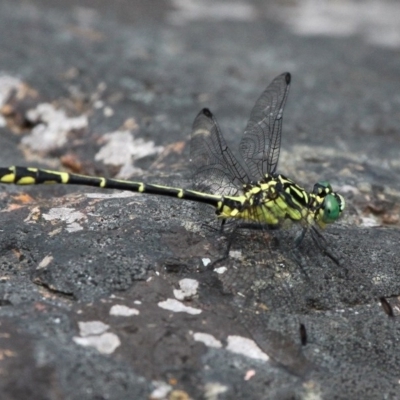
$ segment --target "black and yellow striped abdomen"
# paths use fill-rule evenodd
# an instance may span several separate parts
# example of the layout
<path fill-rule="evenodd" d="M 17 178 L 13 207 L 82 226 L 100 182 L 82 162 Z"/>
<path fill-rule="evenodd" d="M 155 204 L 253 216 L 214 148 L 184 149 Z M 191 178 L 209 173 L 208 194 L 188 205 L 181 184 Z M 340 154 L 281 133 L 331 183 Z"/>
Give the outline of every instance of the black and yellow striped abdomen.
<path fill-rule="evenodd" d="M 0 183 L 23 185 L 48 184 L 60 184 L 79 185 L 96 187 L 110 189 L 124 190 L 142 193 L 162 195 L 209 204 L 217 208 L 219 207 L 222 200 L 221 196 L 207 194 L 190 190 L 165 186 L 132 181 L 92 176 L 27 167 L 12 166 L 7 168 L 0 168 Z"/>

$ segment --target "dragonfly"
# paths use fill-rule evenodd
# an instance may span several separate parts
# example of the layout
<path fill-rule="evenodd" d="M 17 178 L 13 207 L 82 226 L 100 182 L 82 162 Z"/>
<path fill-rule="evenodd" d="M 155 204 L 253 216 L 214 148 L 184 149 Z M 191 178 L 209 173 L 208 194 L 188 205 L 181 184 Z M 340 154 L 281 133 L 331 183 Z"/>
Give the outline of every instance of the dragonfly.
<path fill-rule="evenodd" d="M 308 191 L 286 176 L 277 172 L 281 143 L 283 114 L 289 91 L 291 80 L 291 74 L 287 72 L 276 77 L 263 92 L 255 104 L 241 140 L 237 157 L 228 147 L 213 113 L 207 108 L 202 109 L 196 117 L 193 124 L 191 139 L 190 165 L 193 172 L 193 188 L 189 189 L 137 181 L 85 175 L 41 168 L 18 166 L 0 167 L 0 183 L 22 185 L 53 184 L 79 185 L 136 192 L 144 194 L 173 197 L 177 199 L 199 203 L 214 209 L 214 218 L 221 223 L 221 228 L 229 226 L 235 231 L 248 228 L 259 230 L 270 236 L 295 224 L 300 232 L 293 241 L 293 247 L 300 247 L 308 231 L 315 245 L 335 261 L 321 232 L 325 227 L 338 221 L 345 207 L 345 201 L 342 195 L 333 190 L 329 182 L 323 180 L 314 184 L 312 191 Z M 269 250 L 269 258 L 275 257 L 272 245 L 268 244 L 264 247 Z M 305 342 L 305 326 L 300 324 L 302 342 Z M 251 285 L 255 280 L 250 276 Z"/>

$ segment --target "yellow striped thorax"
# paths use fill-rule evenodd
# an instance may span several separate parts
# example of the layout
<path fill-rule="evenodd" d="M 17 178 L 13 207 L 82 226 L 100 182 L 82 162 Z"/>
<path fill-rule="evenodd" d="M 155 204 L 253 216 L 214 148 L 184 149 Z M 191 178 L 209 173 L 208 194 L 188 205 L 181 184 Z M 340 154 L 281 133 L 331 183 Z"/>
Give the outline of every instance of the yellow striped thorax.
<path fill-rule="evenodd" d="M 309 193 L 290 179 L 282 175 L 272 175 L 266 174 L 262 180 L 244 186 L 242 196 L 225 196 L 217 210 L 218 217 L 223 219 L 230 218 L 237 218 L 249 221 L 275 226 L 289 220 L 311 224 L 315 223 L 322 228 L 338 219 L 344 208 L 345 203 L 342 196 L 334 192 L 328 182 L 322 181 L 314 185 L 313 193 Z"/>

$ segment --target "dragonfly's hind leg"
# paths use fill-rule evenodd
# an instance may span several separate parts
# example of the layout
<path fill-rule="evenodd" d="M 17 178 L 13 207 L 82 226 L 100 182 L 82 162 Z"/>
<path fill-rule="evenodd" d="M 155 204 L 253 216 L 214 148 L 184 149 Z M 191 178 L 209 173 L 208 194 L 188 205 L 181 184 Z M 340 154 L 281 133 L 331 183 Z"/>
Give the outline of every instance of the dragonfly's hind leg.
<path fill-rule="evenodd" d="M 311 234 L 311 236 L 314 242 L 317 246 L 321 252 L 328 256 L 335 264 L 343 268 L 347 274 L 348 270 L 345 267 L 341 265 L 337 257 L 329 251 L 327 242 L 323 235 L 314 227 L 312 227 Z"/>
<path fill-rule="evenodd" d="M 294 247 L 296 248 L 300 247 L 301 244 L 304 238 L 307 231 L 307 227 L 304 227 L 301 231 L 299 235 L 294 239 Z"/>
<path fill-rule="evenodd" d="M 222 256 L 211 263 L 206 267 L 209 269 L 214 269 L 217 264 L 224 261 L 229 258 L 230 249 L 231 249 L 233 243 L 234 237 L 234 235 L 237 230 L 239 226 L 239 225 L 236 224 L 233 228 L 231 232 L 229 232 L 229 235 L 227 235 L 228 242 L 226 247 Z M 225 219 L 221 221 L 221 225 L 219 231 L 222 235 L 224 233 L 224 229 L 226 221 Z"/>
<path fill-rule="evenodd" d="M 222 219 L 220 227 L 220 233 L 223 233 L 225 224 L 226 223 L 226 219 Z"/>

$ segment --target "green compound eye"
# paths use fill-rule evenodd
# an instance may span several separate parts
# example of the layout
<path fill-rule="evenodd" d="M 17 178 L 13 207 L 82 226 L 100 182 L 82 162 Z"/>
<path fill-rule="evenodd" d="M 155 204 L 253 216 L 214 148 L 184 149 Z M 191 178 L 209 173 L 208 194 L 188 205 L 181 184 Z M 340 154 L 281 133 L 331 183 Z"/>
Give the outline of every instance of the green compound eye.
<path fill-rule="evenodd" d="M 322 223 L 329 224 L 335 222 L 339 217 L 344 207 L 344 200 L 341 195 L 336 196 L 331 194 L 327 194 L 325 198 L 322 206 L 323 210 Z"/>

